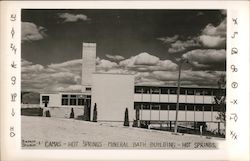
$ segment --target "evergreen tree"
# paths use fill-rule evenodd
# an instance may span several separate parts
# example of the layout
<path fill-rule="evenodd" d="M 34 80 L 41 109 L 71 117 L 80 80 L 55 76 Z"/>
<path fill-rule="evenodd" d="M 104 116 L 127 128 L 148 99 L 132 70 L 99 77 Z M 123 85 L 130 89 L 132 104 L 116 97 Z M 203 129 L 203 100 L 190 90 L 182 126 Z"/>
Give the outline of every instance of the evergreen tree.
<path fill-rule="evenodd" d="M 74 118 L 74 110 L 75 109 L 71 108 L 70 118 Z"/>
<path fill-rule="evenodd" d="M 83 120 L 88 121 L 90 121 L 89 114 L 89 109 L 88 105 L 85 105 L 84 107 L 84 111 Z"/>
<path fill-rule="evenodd" d="M 46 112 L 46 117 L 51 117 L 50 112 L 48 109 Z"/>
<path fill-rule="evenodd" d="M 124 126 L 129 126 L 129 121 L 128 108 L 126 108 L 125 113 L 124 122 Z"/>
<path fill-rule="evenodd" d="M 93 115 L 93 122 L 97 122 L 97 106 L 95 102 L 94 106 Z"/>

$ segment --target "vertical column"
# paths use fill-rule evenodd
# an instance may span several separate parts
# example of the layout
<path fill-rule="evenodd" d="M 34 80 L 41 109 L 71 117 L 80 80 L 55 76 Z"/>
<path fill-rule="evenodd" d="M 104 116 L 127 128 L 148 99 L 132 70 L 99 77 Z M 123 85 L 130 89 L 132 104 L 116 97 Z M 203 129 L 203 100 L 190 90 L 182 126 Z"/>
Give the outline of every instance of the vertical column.
<path fill-rule="evenodd" d="M 83 43 L 82 46 L 82 87 L 82 92 L 90 92 L 92 83 L 92 74 L 95 72 L 96 68 L 96 44 L 94 43 Z"/>

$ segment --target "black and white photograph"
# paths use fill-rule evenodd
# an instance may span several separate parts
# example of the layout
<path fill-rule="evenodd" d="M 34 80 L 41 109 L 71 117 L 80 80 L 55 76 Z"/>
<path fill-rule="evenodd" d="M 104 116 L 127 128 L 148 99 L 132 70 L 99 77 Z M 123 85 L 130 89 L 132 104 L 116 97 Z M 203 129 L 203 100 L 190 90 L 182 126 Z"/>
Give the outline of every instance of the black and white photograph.
<path fill-rule="evenodd" d="M 226 88 L 227 78 L 226 71 L 227 9 L 29 9 L 21 8 L 21 15 L 21 145 L 22 149 L 138 149 L 160 150 L 195 149 L 218 149 L 218 143 L 226 141 Z"/>

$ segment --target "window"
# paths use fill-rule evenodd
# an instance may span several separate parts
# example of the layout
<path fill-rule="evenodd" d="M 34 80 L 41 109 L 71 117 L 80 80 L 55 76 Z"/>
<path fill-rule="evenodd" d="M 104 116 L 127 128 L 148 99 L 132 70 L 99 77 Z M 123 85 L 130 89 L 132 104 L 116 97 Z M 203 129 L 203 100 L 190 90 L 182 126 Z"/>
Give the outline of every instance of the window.
<path fill-rule="evenodd" d="M 85 103 L 84 99 L 80 98 L 82 99 L 78 99 L 78 105 L 84 105 L 84 101 Z"/>
<path fill-rule="evenodd" d="M 143 93 L 148 94 L 150 94 L 150 88 L 146 87 L 143 88 Z"/>
<path fill-rule="evenodd" d="M 152 110 L 159 110 L 159 106 L 161 105 L 156 104 L 152 104 L 151 107 Z"/>
<path fill-rule="evenodd" d="M 49 100 L 49 96 L 42 96 L 42 101 L 43 103 L 47 102 L 48 104 Z"/>
<path fill-rule="evenodd" d="M 180 90 L 180 94 L 185 95 L 186 94 L 186 90 L 182 88 Z"/>
<path fill-rule="evenodd" d="M 211 105 L 205 105 L 204 107 L 204 111 L 212 111 L 212 109 Z"/>
<path fill-rule="evenodd" d="M 194 105 L 187 105 L 187 111 L 194 111 Z"/>
<path fill-rule="evenodd" d="M 212 95 L 212 91 L 209 89 L 205 89 L 204 91 L 204 95 L 208 95 L 211 96 Z"/>
<path fill-rule="evenodd" d="M 61 104 L 64 105 L 68 105 L 68 99 L 69 99 L 68 95 L 62 95 L 62 100 Z"/>
<path fill-rule="evenodd" d="M 222 106 L 216 105 L 214 106 L 213 107 L 213 111 L 224 112 L 226 111 L 226 106 Z"/>
<path fill-rule="evenodd" d="M 176 110 L 176 104 L 170 104 L 169 106 L 169 110 Z"/>
<path fill-rule="evenodd" d="M 166 104 L 161 104 L 161 105 L 160 109 L 163 110 L 168 110 L 168 105 Z"/>
<path fill-rule="evenodd" d="M 195 91 L 195 95 L 203 95 L 203 90 L 199 89 L 196 89 Z"/>
<path fill-rule="evenodd" d="M 91 88 L 90 87 L 86 87 L 86 91 L 91 91 Z"/>
<path fill-rule="evenodd" d="M 135 87 L 135 93 L 143 93 L 143 88 L 141 87 Z"/>
<path fill-rule="evenodd" d="M 203 111 L 203 106 L 201 105 L 196 105 L 196 111 Z"/>
<path fill-rule="evenodd" d="M 170 89 L 170 94 L 177 94 L 177 90 L 175 89 Z"/>
<path fill-rule="evenodd" d="M 188 89 L 187 91 L 187 95 L 194 95 L 194 90 L 192 89 Z"/>
<path fill-rule="evenodd" d="M 160 89 L 158 88 L 152 88 L 151 90 L 152 94 L 160 94 Z"/>
<path fill-rule="evenodd" d="M 161 88 L 161 94 L 168 94 L 168 89 L 166 88 Z"/>
<path fill-rule="evenodd" d="M 76 105 L 76 99 L 77 101 L 76 96 L 76 95 L 70 95 L 70 105 Z"/>
<path fill-rule="evenodd" d="M 184 112 L 185 108 L 185 105 L 184 104 L 180 104 L 179 106 L 179 110 L 183 110 Z"/>
<path fill-rule="evenodd" d="M 143 104 L 142 106 L 143 110 L 150 110 L 150 108 L 149 104 Z"/>

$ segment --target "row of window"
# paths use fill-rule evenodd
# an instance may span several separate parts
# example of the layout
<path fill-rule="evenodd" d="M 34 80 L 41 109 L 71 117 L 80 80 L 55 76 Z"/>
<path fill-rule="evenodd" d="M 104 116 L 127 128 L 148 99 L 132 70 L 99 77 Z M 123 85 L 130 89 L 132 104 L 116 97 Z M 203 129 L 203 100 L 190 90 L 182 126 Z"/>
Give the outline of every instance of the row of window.
<path fill-rule="evenodd" d="M 61 104 L 62 105 L 69 105 L 80 106 L 88 104 L 89 101 L 90 103 L 91 96 L 89 95 L 85 96 L 87 95 L 62 95 Z"/>
<path fill-rule="evenodd" d="M 135 86 L 135 93 L 153 94 L 177 94 L 177 87 L 151 87 L 139 86 Z M 210 88 L 204 89 L 205 88 L 201 89 L 184 88 L 180 88 L 180 94 L 187 95 L 225 95 L 225 89 L 208 89 Z"/>
<path fill-rule="evenodd" d="M 183 103 L 179 104 L 179 110 L 184 111 L 225 111 L 226 109 L 226 105 L 222 106 L 207 104 L 181 104 Z M 147 110 L 176 110 L 176 103 L 148 103 L 142 102 L 144 103 L 139 102 L 135 102 L 134 105 L 134 109 Z"/>

